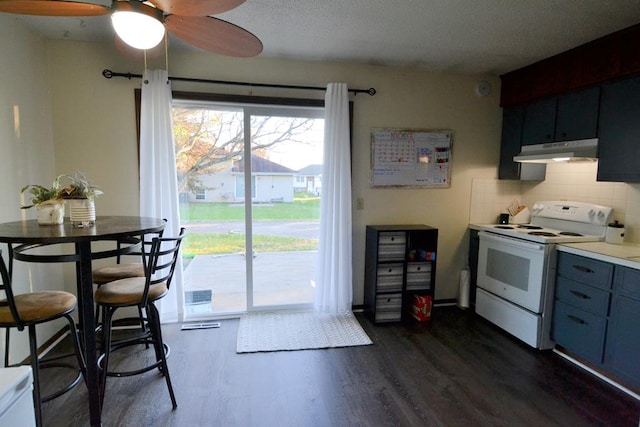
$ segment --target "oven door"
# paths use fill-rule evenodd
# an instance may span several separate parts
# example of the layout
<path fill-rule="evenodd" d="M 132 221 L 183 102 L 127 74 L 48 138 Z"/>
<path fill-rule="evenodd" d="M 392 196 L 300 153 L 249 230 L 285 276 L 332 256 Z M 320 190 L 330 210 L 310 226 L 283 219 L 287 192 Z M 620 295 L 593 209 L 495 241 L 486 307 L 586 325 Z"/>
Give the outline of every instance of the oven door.
<path fill-rule="evenodd" d="M 524 240 L 481 231 L 479 235 L 480 240 L 479 249 L 477 286 L 535 313 L 542 313 L 543 289 L 543 283 L 546 269 L 545 262 L 547 252 L 544 244 L 537 243 Z"/>

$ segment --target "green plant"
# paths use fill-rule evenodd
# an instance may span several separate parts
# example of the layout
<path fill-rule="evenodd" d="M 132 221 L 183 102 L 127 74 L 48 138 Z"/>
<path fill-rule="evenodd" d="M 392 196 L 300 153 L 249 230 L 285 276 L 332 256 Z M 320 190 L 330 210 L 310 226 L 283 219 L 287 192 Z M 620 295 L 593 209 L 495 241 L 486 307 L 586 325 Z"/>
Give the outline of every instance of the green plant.
<path fill-rule="evenodd" d="M 21 206 L 21 209 L 27 209 L 38 205 L 45 204 L 62 203 L 60 191 L 60 178 L 64 175 L 59 175 L 53 182 L 51 187 L 49 188 L 36 184 L 27 185 L 21 189 L 21 194 L 28 190 L 31 195 L 30 204 Z"/>
<path fill-rule="evenodd" d="M 60 197 L 64 199 L 87 199 L 91 200 L 104 193 L 95 186 L 96 185 L 91 184 L 84 173 L 77 170 L 73 175 L 63 175 L 70 181 L 70 185 L 60 190 Z"/>

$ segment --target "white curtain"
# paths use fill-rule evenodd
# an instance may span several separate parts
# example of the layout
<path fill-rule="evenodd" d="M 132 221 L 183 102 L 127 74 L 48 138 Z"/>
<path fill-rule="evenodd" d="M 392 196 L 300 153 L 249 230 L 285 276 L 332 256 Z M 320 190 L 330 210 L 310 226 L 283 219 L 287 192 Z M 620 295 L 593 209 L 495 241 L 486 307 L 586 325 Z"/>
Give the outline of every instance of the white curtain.
<path fill-rule="evenodd" d="M 343 83 L 330 83 L 327 87 L 325 102 L 324 155 L 323 163 L 319 247 L 315 302 L 315 309 L 322 313 L 342 313 L 351 311 L 353 295 L 352 286 L 352 232 L 350 146 L 350 134 L 347 85 Z"/>
<path fill-rule="evenodd" d="M 147 70 L 143 77 L 141 104 L 140 143 L 140 216 L 168 219 L 164 233 L 165 237 L 177 236 L 180 228 L 179 203 L 177 187 L 175 154 L 171 114 L 171 106 L 172 96 L 167 70 Z M 157 306 L 160 312 L 162 322 L 176 322 L 181 319 L 182 295 L 182 265 L 179 257 L 169 294 L 158 302 Z"/>

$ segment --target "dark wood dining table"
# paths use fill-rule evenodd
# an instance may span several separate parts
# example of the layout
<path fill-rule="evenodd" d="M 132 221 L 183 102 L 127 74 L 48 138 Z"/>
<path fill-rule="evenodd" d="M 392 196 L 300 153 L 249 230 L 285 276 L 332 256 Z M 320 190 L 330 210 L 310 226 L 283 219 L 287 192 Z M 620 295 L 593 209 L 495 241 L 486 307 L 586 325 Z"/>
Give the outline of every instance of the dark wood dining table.
<path fill-rule="evenodd" d="M 8 243 L 9 253 L 17 261 L 45 263 L 74 262 L 76 266 L 76 280 L 81 343 L 87 365 L 85 381 L 88 389 L 89 401 L 89 414 L 91 426 L 101 426 L 101 401 L 97 360 L 96 329 L 94 314 L 94 294 L 92 272 L 92 260 L 116 256 L 140 248 L 135 243 L 145 234 L 163 230 L 166 223 L 163 219 L 131 216 L 99 216 L 92 227 L 76 228 L 66 219 L 62 225 L 39 225 L 36 220 L 28 220 L 4 223 L 0 223 L 0 243 Z M 118 249 L 102 249 L 92 250 L 92 243 L 101 241 L 124 241 L 130 243 Z M 74 249 L 58 254 L 51 254 L 52 250 L 38 251 L 41 246 L 72 244 Z"/>

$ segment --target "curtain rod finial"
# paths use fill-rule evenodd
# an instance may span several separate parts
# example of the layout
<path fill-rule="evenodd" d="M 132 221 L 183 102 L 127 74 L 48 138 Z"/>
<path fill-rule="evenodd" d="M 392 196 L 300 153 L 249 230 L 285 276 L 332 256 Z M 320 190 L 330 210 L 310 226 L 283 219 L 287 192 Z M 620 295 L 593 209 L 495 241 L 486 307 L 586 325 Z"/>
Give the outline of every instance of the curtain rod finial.
<path fill-rule="evenodd" d="M 102 74 L 104 77 L 109 79 L 113 77 L 113 73 L 112 71 L 108 69 L 104 69 L 102 73 Z"/>

